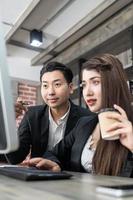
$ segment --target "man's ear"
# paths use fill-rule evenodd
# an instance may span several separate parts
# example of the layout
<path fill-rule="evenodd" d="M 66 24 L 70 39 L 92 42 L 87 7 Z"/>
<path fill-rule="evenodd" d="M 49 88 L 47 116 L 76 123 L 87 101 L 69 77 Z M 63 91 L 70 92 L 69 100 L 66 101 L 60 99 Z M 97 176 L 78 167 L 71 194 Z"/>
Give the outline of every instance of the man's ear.
<path fill-rule="evenodd" d="M 71 83 L 69 84 L 70 94 L 73 94 L 74 90 L 74 86 L 73 83 Z"/>

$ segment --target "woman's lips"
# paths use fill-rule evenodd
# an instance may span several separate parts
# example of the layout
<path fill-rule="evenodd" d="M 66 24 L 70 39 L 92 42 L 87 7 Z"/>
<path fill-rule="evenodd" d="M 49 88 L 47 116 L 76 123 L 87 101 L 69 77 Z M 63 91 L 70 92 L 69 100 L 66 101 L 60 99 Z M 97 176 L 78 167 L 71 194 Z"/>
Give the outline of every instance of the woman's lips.
<path fill-rule="evenodd" d="M 87 100 L 87 105 L 92 106 L 96 103 L 96 99 L 91 99 Z"/>

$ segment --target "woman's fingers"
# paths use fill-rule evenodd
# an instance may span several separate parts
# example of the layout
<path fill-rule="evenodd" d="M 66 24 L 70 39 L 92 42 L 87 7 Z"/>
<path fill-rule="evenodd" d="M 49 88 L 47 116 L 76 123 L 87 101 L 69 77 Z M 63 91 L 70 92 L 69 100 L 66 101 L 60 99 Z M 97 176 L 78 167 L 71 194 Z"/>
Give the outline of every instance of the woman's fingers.
<path fill-rule="evenodd" d="M 115 104 L 114 103 L 114 108 L 119 111 L 119 113 L 124 117 L 122 118 L 128 119 L 125 111 L 119 106 Z"/>
<path fill-rule="evenodd" d="M 123 127 L 122 123 L 118 122 L 115 122 L 109 126 L 107 130 L 107 132 L 110 132 L 118 129 L 123 128 Z"/>
<path fill-rule="evenodd" d="M 113 119 L 120 122 L 124 122 L 125 124 L 125 121 L 129 121 L 128 120 L 127 116 L 124 110 L 118 106 L 116 107 L 119 109 L 116 109 L 120 112 L 115 112 L 107 113 L 107 118 Z"/>

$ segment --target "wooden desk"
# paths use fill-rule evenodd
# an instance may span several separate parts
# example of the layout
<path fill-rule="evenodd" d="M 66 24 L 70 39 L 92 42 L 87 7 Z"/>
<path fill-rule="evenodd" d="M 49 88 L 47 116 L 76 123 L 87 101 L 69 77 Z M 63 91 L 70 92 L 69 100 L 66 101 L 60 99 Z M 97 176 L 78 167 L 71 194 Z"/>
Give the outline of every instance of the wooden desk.
<path fill-rule="evenodd" d="M 126 183 L 127 184 L 131 184 L 133 183 L 133 179 L 129 178 L 114 177 L 104 176 L 97 176 L 81 173 L 73 173 L 74 177 L 68 180 L 45 181 L 35 181 L 27 182 L 18 180 L 1 175 L 0 176 L 0 196 L 2 200 L 30 200 L 28 199 L 37 200 L 112 200 L 116 199 L 118 200 L 122 199 L 127 200 L 132 200 L 133 198 L 133 197 L 120 198 L 116 198 L 105 195 L 106 196 L 96 193 L 95 190 L 96 186 L 100 184 L 122 184 Z"/>

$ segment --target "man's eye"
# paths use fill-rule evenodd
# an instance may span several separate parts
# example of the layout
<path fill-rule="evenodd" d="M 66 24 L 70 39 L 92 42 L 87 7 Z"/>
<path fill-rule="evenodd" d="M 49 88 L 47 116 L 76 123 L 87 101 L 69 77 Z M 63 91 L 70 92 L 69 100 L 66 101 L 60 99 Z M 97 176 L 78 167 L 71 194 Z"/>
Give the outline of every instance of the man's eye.
<path fill-rule="evenodd" d="M 43 88 L 48 88 L 48 85 L 44 84 L 43 83 Z"/>
<path fill-rule="evenodd" d="M 60 87 L 61 85 L 61 83 L 57 83 L 56 82 L 55 87 Z"/>

